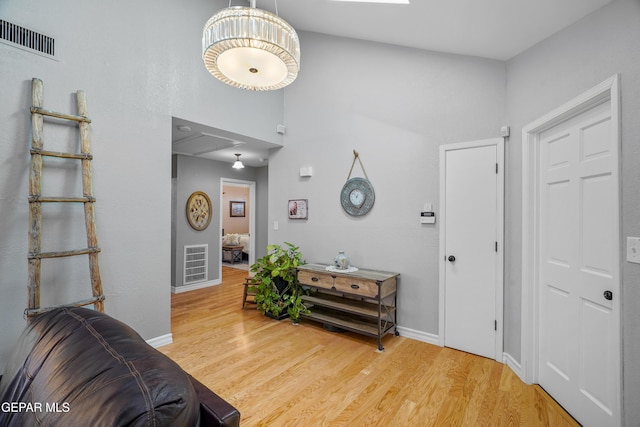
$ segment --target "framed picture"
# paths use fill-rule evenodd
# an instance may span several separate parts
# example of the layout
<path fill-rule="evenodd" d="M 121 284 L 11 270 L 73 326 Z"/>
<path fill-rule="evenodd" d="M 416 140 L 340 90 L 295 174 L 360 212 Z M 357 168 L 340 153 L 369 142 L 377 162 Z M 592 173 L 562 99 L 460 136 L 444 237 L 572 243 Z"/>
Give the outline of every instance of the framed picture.
<path fill-rule="evenodd" d="M 243 201 L 230 201 L 230 216 L 233 217 L 245 217 L 245 202 Z"/>
<path fill-rule="evenodd" d="M 288 201 L 288 215 L 289 219 L 308 219 L 308 199 L 295 199 Z"/>

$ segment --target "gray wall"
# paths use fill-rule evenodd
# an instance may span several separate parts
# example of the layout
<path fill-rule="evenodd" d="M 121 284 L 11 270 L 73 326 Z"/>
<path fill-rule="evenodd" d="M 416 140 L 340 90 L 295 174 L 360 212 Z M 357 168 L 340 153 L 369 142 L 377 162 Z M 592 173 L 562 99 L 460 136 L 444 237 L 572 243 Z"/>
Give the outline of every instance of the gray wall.
<path fill-rule="evenodd" d="M 617 73 L 621 74 L 622 168 L 622 286 L 622 304 L 625 425 L 636 426 L 640 424 L 640 360 L 640 340 L 638 334 L 640 321 L 640 265 L 626 262 L 626 236 L 640 236 L 640 131 L 640 1 L 634 0 L 614 2 L 509 61 L 507 65 L 507 108 L 512 137 L 507 145 L 506 214 L 507 219 L 506 274 L 506 337 L 505 350 L 520 360 L 521 242 L 522 127 Z"/>
<path fill-rule="evenodd" d="M 305 259 L 310 262 L 331 262 L 339 250 L 345 251 L 355 266 L 401 272 L 399 296 L 399 324 L 420 334 L 438 334 L 438 221 L 433 225 L 421 225 L 419 221 L 424 202 L 432 202 L 437 215 L 439 208 L 439 181 L 438 152 L 441 144 L 497 137 L 505 120 L 505 63 L 498 61 L 442 54 L 302 32 L 301 43 L 304 54 L 304 68 L 297 80 L 285 92 L 285 119 L 287 127 L 285 146 L 271 157 L 269 172 L 269 241 L 275 243 L 288 241 L 300 246 Z M 358 151 L 376 195 L 375 205 L 368 215 L 358 218 L 349 217 L 341 208 L 339 194 L 351 167 L 354 148 Z M 309 200 L 309 219 L 304 221 L 287 219 L 287 199 L 302 198 Z M 299 178 L 299 168 L 313 166 L 313 177 Z M 352 176 L 364 176 L 357 162 Z M 279 231 L 273 230 L 272 221 L 279 221 Z"/>
<path fill-rule="evenodd" d="M 256 245 L 259 250 L 264 243 L 261 237 L 266 234 L 267 218 L 267 185 L 265 181 L 267 177 L 267 167 L 256 168 L 247 166 L 239 170 L 233 169 L 229 163 L 181 155 L 174 155 L 176 192 L 175 203 L 172 207 L 174 213 L 175 221 L 172 226 L 175 230 L 174 247 L 172 266 L 172 286 L 178 287 L 183 286 L 184 245 L 190 245 L 209 244 L 209 249 L 208 281 L 220 280 L 221 249 L 220 208 L 220 178 L 236 179 L 256 182 L 256 204 L 255 209 Z M 188 197 L 195 191 L 204 191 L 212 201 L 213 207 L 213 215 L 209 227 L 202 231 L 196 231 L 188 224 L 185 214 L 185 207 Z M 227 206 L 222 207 L 226 210 Z"/>
<path fill-rule="evenodd" d="M 75 112 L 74 92 L 78 89 L 86 90 L 94 151 L 94 187 L 98 235 L 102 250 L 100 257 L 107 312 L 132 326 L 147 340 L 170 333 L 171 198 L 171 117 L 175 116 L 281 145 L 282 137 L 275 132 L 276 125 L 283 122 L 283 91 L 264 93 L 240 91 L 222 84 L 208 74 L 201 61 L 201 31 L 207 19 L 218 10 L 229 5 L 226 0 L 192 0 L 186 7 L 180 2 L 143 0 L 106 2 L 11 0 L 1 2 L 2 18 L 55 37 L 60 56 L 57 62 L 0 43 L 0 124 L 0 306 L 0 370 L 4 366 L 8 351 L 25 325 L 23 314 L 27 297 L 28 174 L 30 135 L 30 79 L 40 77 L 45 85 L 44 108 L 66 112 Z M 56 302 L 63 297 L 79 299 L 70 289 L 88 289 L 87 260 L 83 259 L 80 265 L 62 269 L 52 269 L 45 275 L 55 283 L 48 287 L 48 300 Z M 82 214 L 73 210 L 53 209 L 47 233 L 52 246 L 62 246 L 60 236 L 75 242 L 84 239 Z M 62 175 L 45 181 L 45 189 L 58 183 L 66 193 L 78 186 L 71 182 L 71 167 L 49 167 Z M 45 127 L 45 145 L 59 139 L 52 124 Z"/>

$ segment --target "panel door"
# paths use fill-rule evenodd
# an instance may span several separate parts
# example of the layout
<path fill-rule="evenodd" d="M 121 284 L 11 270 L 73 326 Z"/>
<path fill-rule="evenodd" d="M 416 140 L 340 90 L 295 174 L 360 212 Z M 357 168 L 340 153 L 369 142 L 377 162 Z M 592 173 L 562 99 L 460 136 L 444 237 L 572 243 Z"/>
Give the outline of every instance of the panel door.
<path fill-rule="evenodd" d="M 617 141 L 612 138 L 610 108 L 608 102 L 595 107 L 568 121 L 540 134 L 540 158 L 539 165 L 540 211 L 539 322 L 539 383 L 544 388 L 579 421 L 585 425 L 606 426 L 614 423 L 616 389 L 619 385 L 615 367 L 620 357 L 616 317 L 619 309 L 619 267 L 617 263 L 617 235 L 619 225 L 615 207 L 618 203 L 617 160 Z"/>
<path fill-rule="evenodd" d="M 490 358 L 496 357 L 496 291 L 497 273 L 496 269 L 497 213 L 497 149 L 494 144 L 446 151 L 445 158 L 445 257 L 444 264 L 445 288 L 444 345 Z"/>

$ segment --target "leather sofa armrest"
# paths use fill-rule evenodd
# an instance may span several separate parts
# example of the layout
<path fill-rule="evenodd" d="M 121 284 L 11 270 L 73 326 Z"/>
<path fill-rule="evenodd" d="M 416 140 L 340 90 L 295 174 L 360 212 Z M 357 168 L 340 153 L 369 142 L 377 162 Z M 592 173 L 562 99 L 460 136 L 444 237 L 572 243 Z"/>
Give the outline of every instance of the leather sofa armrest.
<path fill-rule="evenodd" d="M 213 392 L 200 382 L 190 375 L 189 377 L 198 397 L 200 405 L 200 426 L 237 427 L 240 425 L 240 413 L 237 409 Z"/>

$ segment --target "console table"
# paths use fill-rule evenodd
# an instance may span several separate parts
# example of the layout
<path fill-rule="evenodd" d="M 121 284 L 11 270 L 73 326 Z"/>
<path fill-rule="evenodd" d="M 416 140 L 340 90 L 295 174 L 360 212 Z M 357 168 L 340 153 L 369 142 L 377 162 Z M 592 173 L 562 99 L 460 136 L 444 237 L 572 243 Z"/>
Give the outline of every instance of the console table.
<path fill-rule="evenodd" d="M 381 341 L 383 336 L 392 332 L 397 336 L 397 315 L 396 311 L 397 295 L 397 283 L 398 273 L 364 269 L 349 273 L 327 270 L 328 264 L 307 264 L 297 267 L 297 279 L 299 284 L 314 291 L 311 295 L 301 296 L 311 312 L 303 317 L 343 329 L 369 336 L 376 337 L 378 341 L 378 350 L 382 351 L 384 348 Z"/>

